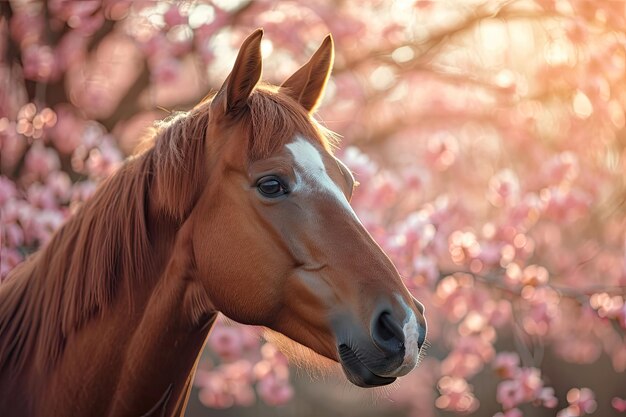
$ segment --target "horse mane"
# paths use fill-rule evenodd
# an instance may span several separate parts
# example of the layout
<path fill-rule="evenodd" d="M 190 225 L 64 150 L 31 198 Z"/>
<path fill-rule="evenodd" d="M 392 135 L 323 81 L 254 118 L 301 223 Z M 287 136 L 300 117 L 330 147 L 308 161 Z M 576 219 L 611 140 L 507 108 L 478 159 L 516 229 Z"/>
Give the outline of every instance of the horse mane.
<path fill-rule="evenodd" d="M 97 315 L 105 315 L 123 286 L 131 303 L 134 285 L 159 276 L 161 271 L 151 271 L 154 237 L 149 234 L 149 216 L 153 215 L 180 225 L 189 214 L 208 180 L 207 130 L 212 110 L 210 97 L 190 111 L 178 113 L 159 123 L 142 152 L 128 159 L 119 170 L 103 182 L 92 197 L 54 234 L 46 246 L 14 269 L 0 287 L 0 371 L 8 368 L 17 372 L 33 354 L 38 370 L 50 369 L 62 354 L 67 337 L 78 331 Z M 298 133 L 315 140 L 330 151 L 332 133 L 323 128 L 297 103 L 271 86 L 260 86 L 248 98 L 248 110 L 239 115 L 243 125 L 249 125 L 248 158 L 252 160 L 266 157 L 290 141 Z"/>
<path fill-rule="evenodd" d="M 145 196 L 150 178 L 150 158 L 146 156 L 128 162 L 114 175 L 104 181 L 93 196 L 56 232 L 46 246 L 19 266 L 7 278 L 0 302 L 0 369 L 10 366 L 19 370 L 31 354 L 35 353 L 35 364 L 40 369 L 46 369 L 58 359 L 70 334 L 85 325 L 95 314 L 102 313 L 112 303 L 123 276 L 144 280 L 149 250 L 145 213 L 146 207 Z M 128 292 L 131 285 L 126 280 Z"/>

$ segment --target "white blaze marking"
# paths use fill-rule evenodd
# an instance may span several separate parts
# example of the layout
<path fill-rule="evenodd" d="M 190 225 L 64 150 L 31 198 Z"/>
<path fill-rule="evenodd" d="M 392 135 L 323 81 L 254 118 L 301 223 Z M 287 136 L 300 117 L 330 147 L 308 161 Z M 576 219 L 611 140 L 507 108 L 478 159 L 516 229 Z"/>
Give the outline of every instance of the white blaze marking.
<path fill-rule="evenodd" d="M 405 340 L 405 354 L 403 364 L 393 373 L 397 375 L 403 375 L 407 373 L 416 366 L 419 356 L 419 350 L 418 343 L 420 335 L 420 327 L 416 319 L 414 311 L 408 307 L 402 298 L 398 295 L 398 299 L 405 311 L 407 317 L 403 325 L 403 329 Z"/>
<path fill-rule="evenodd" d="M 320 153 L 310 142 L 301 137 L 296 137 L 295 141 L 286 145 L 287 148 L 292 155 L 298 168 L 296 171 L 296 184 L 293 190 L 298 191 L 307 187 L 315 191 L 320 191 L 332 196 L 357 220 L 359 220 L 344 194 L 334 181 L 330 177 L 327 172 Z"/>

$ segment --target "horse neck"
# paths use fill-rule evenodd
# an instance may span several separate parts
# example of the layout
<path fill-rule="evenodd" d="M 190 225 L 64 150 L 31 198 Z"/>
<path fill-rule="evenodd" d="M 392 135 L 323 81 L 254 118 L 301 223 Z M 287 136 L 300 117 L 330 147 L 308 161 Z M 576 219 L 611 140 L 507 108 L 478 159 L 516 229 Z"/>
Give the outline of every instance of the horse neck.
<path fill-rule="evenodd" d="M 122 415 L 142 415 L 148 410 L 159 410 L 155 415 L 168 415 L 173 412 L 182 409 L 196 363 L 207 336 L 216 316 L 203 288 L 192 276 L 191 243 L 191 226 L 186 224 L 177 234 L 169 258 L 160 278 L 152 290 L 139 321 L 127 345 L 123 369 L 116 384 L 116 391 L 108 413 L 113 416 Z"/>
<path fill-rule="evenodd" d="M 45 393 L 37 401 L 43 408 L 53 404 L 59 415 L 96 415 L 143 414 L 157 404 L 163 410 L 171 410 L 189 382 L 189 376 L 216 315 L 201 286 L 191 279 L 190 230 L 180 219 L 192 208 L 198 190 L 175 186 L 186 183 L 202 184 L 198 177 L 193 181 L 176 177 L 171 170 L 180 169 L 181 159 L 191 149 L 177 150 L 177 155 L 158 154 L 159 140 L 155 147 L 129 163 L 103 184 L 91 200 L 55 234 L 47 247 L 15 271 L 0 295 L 0 386 L 4 386 L 3 380 L 24 379 L 26 375 L 36 375 L 28 385 L 36 391 Z M 175 193 L 183 193 L 164 202 L 163 194 L 168 187 Z M 44 386 L 56 386 L 66 394 L 60 396 L 58 390 L 44 390 Z M 4 400 L 0 394 L 0 407 Z"/>
<path fill-rule="evenodd" d="M 117 357 L 116 381 L 110 385 L 110 395 L 102 397 L 109 416 L 138 415 L 182 415 L 199 355 L 217 315 L 210 302 L 204 288 L 196 279 L 194 273 L 191 244 L 193 225 L 185 222 L 180 228 L 177 221 L 149 210 L 153 215 L 149 216 L 148 226 L 154 252 L 152 260 L 157 267 L 152 268 L 156 278 L 140 280 L 134 291 L 137 295 L 128 303 L 120 299 L 120 303 L 131 306 L 130 310 L 119 308 L 104 326 L 105 331 L 118 332 L 120 343 L 111 343 L 109 356 L 115 356 L 114 351 L 123 350 L 123 355 Z M 102 376 L 96 376 L 90 381 L 94 386 L 94 391 L 103 392 Z M 91 341 L 98 340 L 97 334 L 103 331 L 94 326 L 84 338 Z M 76 352 L 92 352 L 95 346 L 86 349 L 76 344 Z M 74 355 L 70 355 L 72 368 L 79 366 Z M 104 360 L 103 365 L 109 373 L 111 364 Z M 96 415 L 100 410 L 90 409 L 88 415 Z M 93 404 L 94 398 L 89 397 L 88 401 Z"/>
<path fill-rule="evenodd" d="M 96 317 L 66 341 L 63 354 L 53 371 L 45 379 L 39 376 L 35 386 L 59 387 L 53 390 L 35 389 L 31 392 L 42 392 L 37 409 L 53 409 L 53 413 L 43 415 L 102 415 L 106 416 L 173 415 L 183 409 L 194 368 L 209 331 L 216 316 L 207 300 L 204 290 L 190 275 L 192 268 L 190 253 L 190 227 L 186 225 L 175 231 L 162 222 L 154 222 L 150 230 L 154 235 L 156 255 L 166 259 L 153 268 L 154 278 L 138 280 L 129 292 L 121 292 L 105 313 Z"/>

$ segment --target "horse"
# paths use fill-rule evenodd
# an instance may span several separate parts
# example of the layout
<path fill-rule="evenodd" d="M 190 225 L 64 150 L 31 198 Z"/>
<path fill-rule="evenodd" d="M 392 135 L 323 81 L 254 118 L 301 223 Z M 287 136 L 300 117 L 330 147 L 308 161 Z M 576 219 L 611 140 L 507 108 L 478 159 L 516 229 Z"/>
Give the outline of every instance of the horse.
<path fill-rule="evenodd" d="M 119 170 L 102 182 L 93 196 L 54 234 L 47 245 L 16 267 L 0 287 L 0 415 L 14 417 L 67 416 L 183 416 L 201 351 L 219 312 L 239 323 L 262 326 L 340 367 L 350 383 L 364 388 L 387 385 L 415 368 L 427 333 L 423 307 L 408 291 L 394 265 L 366 230 L 349 204 L 355 182 L 351 172 L 333 153 L 331 133 L 313 118 L 328 81 L 335 56 L 332 37 L 328 35 L 309 61 L 278 87 L 260 82 L 262 71 L 261 49 L 262 29 L 258 29 L 243 42 L 232 70 L 219 90 L 186 113 L 177 113 L 158 125 L 149 146 L 127 159 Z"/>

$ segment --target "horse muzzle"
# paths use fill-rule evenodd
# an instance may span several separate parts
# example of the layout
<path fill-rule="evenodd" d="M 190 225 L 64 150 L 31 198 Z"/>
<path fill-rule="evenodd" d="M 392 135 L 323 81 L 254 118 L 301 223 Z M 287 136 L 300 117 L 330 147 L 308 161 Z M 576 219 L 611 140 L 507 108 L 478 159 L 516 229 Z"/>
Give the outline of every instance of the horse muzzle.
<path fill-rule="evenodd" d="M 417 365 L 421 349 L 426 337 L 426 323 L 423 313 L 423 307 L 416 301 L 417 310 L 408 308 L 400 298 L 399 308 L 394 311 L 388 303 L 381 303 L 377 304 L 370 321 L 369 329 L 363 329 L 349 313 L 336 316 L 332 321 L 337 340 L 337 346 L 338 356 L 344 372 L 349 381 L 360 387 L 373 387 L 387 385 L 395 381 L 397 377 L 404 376 Z"/>

